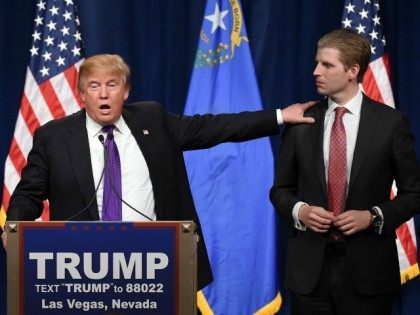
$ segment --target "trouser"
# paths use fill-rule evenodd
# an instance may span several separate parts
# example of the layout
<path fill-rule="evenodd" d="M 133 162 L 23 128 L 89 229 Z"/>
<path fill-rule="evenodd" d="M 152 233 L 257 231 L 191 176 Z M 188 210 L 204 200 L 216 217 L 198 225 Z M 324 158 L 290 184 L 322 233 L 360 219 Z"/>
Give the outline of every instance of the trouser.
<path fill-rule="evenodd" d="M 291 314 L 295 315 L 382 315 L 391 314 L 393 298 L 395 294 L 377 295 L 364 295 L 358 292 L 355 287 L 350 276 L 344 245 L 342 242 L 328 242 L 326 248 L 325 257 L 319 280 L 313 292 L 306 294 L 291 293 Z"/>

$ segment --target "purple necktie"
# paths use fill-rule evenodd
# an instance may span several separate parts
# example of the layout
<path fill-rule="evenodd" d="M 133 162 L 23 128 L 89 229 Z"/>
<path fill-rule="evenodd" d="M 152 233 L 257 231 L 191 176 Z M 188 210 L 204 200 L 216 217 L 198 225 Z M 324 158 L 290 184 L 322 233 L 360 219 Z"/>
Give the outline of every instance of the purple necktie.
<path fill-rule="evenodd" d="M 121 168 L 119 154 L 117 146 L 114 140 L 113 129 L 115 128 L 114 124 L 109 126 L 105 126 L 102 130 L 107 134 L 105 144 L 106 149 L 105 158 L 105 176 L 103 196 L 102 215 L 102 221 L 122 221 L 122 203 L 121 198 L 122 194 L 121 173 Z"/>

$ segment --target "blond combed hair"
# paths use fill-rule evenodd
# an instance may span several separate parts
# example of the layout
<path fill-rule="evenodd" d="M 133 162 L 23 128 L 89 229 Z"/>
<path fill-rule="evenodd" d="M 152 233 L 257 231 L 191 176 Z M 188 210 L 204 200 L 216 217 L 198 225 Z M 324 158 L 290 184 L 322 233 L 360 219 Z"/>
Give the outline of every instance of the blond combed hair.
<path fill-rule="evenodd" d="M 86 79 L 89 76 L 95 71 L 100 70 L 105 70 L 111 74 L 116 75 L 122 79 L 125 86 L 128 91 L 130 88 L 130 69 L 121 56 L 114 54 L 97 54 L 99 55 L 94 55 L 86 59 L 80 67 L 78 77 L 77 87 L 79 91 L 83 92 L 85 87 Z"/>

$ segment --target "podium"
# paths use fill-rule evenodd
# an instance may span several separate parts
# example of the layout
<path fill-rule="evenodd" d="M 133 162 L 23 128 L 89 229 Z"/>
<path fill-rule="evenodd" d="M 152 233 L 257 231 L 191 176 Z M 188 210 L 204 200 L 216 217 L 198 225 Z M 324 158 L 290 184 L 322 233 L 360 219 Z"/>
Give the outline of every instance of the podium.
<path fill-rule="evenodd" d="M 193 221 L 165 221 L 129 223 L 125 222 L 30 222 L 8 222 L 6 228 L 8 232 L 7 253 L 7 307 L 9 315 L 40 314 L 78 314 L 86 312 L 92 314 L 196 314 L 197 235 Z"/>

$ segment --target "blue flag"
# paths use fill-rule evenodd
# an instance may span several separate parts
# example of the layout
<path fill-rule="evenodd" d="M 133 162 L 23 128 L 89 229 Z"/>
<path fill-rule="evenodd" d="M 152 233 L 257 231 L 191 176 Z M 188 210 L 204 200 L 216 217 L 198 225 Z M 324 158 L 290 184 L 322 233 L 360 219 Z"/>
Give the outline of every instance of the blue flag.
<path fill-rule="evenodd" d="M 278 289 L 276 250 L 276 216 L 268 197 L 270 187 L 273 181 L 273 155 L 269 139 L 265 138 L 241 143 L 226 143 L 210 149 L 185 153 L 185 157 L 192 191 L 202 228 L 215 280 L 198 294 L 198 306 L 203 314 L 273 314 L 280 308 L 281 298 Z M 184 114 L 235 112 L 261 110 L 262 106 L 239 0 L 222 1 L 208 0 L 206 7 L 190 87 Z"/>

